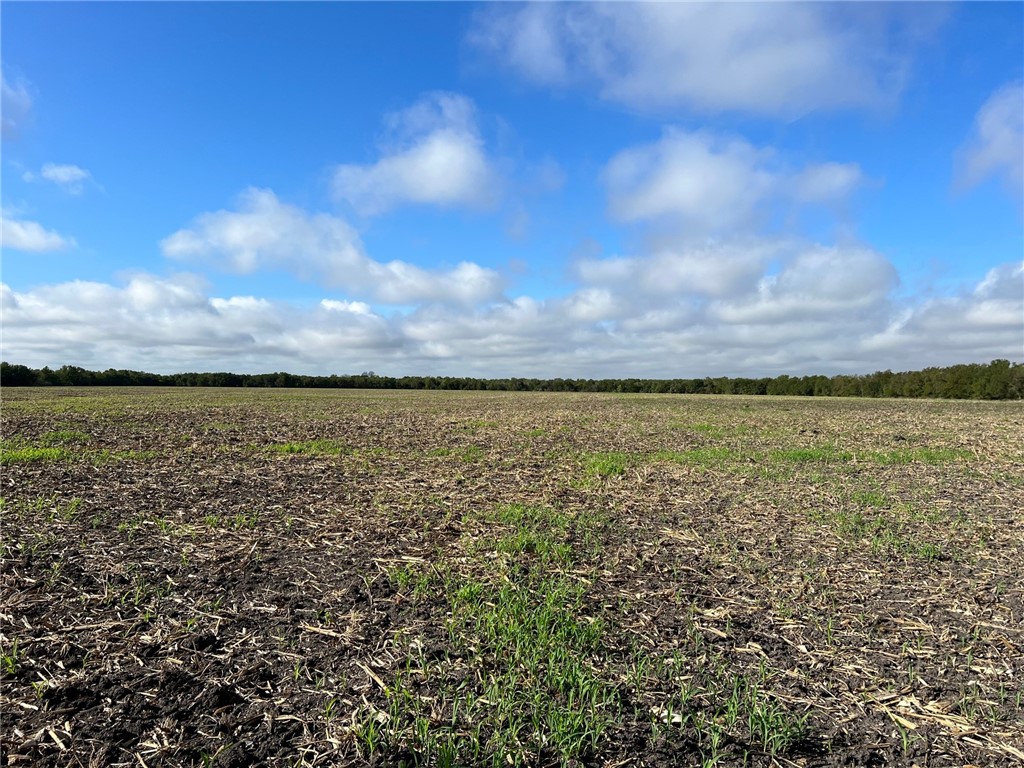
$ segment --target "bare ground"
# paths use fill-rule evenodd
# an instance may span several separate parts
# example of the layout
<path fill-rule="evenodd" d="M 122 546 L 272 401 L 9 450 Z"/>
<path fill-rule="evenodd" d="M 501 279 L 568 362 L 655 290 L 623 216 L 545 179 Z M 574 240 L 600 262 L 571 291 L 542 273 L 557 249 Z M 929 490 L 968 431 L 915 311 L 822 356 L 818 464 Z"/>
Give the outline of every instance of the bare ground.
<path fill-rule="evenodd" d="M 485 764 L 629 766 L 691 765 L 996 766 L 1024 763 L 1024 452 L 1024 405 L 1012 403 L 544 394 L 181 390 L 6 390 L 3 394 L 0 764 L 54 766 Z M 605 698 L 581 720 L 582 743 L 555 741 L 542 724 L 514 724 L 487 684 L 515 678 L 534 685 L 465 623 L 456 588 L 483 583 L 481 606 L 497 604 L 500 586 L 534 584 L 537 573 L 579 586 L 572 625 L 598 627 L 583 666 Z M 510 554 L 509 521 L 508 507 L 550 510 L 559 559 L 544 559 L 536 539 Z M 739 689 L 749 692 L 739 716 L 722 703 Z M 557 688 L 546 689 L 561 713 L 574 707 Z M 777 716 L 767 737 L 753 722 L 766 712 Z"/>

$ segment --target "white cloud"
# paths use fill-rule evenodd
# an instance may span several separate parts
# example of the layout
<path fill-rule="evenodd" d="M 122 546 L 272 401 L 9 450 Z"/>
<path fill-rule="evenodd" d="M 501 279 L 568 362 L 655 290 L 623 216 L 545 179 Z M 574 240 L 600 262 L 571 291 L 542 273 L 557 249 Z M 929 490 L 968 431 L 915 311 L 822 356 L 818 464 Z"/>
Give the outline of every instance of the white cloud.
<path fill-rule="evenodd" d="M 672 294 L 636 279 L 637 272 L 654 274 L 654 258 L 622 259 L 614 265 L 627 282 L 583 288 L 563 298 L 540 301 L 527 298 L 468 314 L 439 307 L 403 319 L 403 333 L 425 344 L 443 345 L 442 370 L 462 374 L 611 377 L 640 376 L 766 375 L 779 373 L 866 372 L 889 367 L 903 369 L 1003 358 L 1020 359 L 1022 338 L 1021 271 L 1016 264 L 1000 269 L 967 294 L 943 298 L 941 306 L 909 307 L 892 296 L 898 279 L 892 265 L 880 254 L 859 246 L 841 248 L 792 244 L 779 273 L 763 264 L 753 287 L 740 280 L 726 296 L 708 296 L 695 278 L 685 281 L 691 287 Z M 895 322 L 916 331 L 878 341 Z M 943 329 L 932 323 L 954 305 L 957 310 Z M 1003 296 L 998 307 L 992 304 L 995 296 Z"/>
<path fill-rule="evenodd" d="M 388 128 L 395 139 L 377 162 L 370 165 L 344 164 L 336 168 L 333 179 L 333 190 L 336 197 L 349 203 L 362 215 L 377 215 L 405 203 L 480 208 L 490 207 L 497 198 L 499 177 L 486 153 L 477 125 L 475 105 L 463 95 L 435 92 L 408 109 L 387 118 Z"/>
<path fill-rule="evenodd" d="M 908 309 L 892 318 L 885 328 L 865 341 L 867 351 L 898 361 L 902 358 L 916 361 L 918 365 L 941 365 L 949 362 L 980 361 L 1002 358 L 1020 360 L 1024 354 L 1024 261 L 1001 265 L 990 270 L 982 281 L 971 290 L 958 295 L 934 298 L 917 307 Z M 896 362 L 902 369 L 907 367 L 906 362 Z"/>
<path fill-rule="evenodd" d="M 0 244 L 3 248 L 31 252 L 45 252 L 62 250 L 75 247 L 76 243 L 73 238 L 65 237 L 54 231 L 45 229 L 42 225 L 34 221 L 14 219 L 5 213 L 0 218 Z"/>
<path fill-rule="evenodd" d="M 563 304 L 563 310 L 567 316 L 573 320 L 589 323 L 597 323 L 614 320 L 623 314 L 624 307 L 622 299 L 607 288 L 598 288 L 588 287 L 577 291 L 566 298 Z"/>
<path fill-rule="evenodd" d="M 744 279 L 710 281 L 695 253 L 682 254 L 675 264 L 678 290 L 669 293 L 637 276 L 655 272 L 661 256 L 618 260 L 613 267 L 628 278 L 624 283 L 586 284 L 563 296 L 540 300 L 526 296 L 478 307 L 434 303 L 386 316 L 367 303 L 330 295 L 310 307 L 249 296 L 209 296 L 207 284 L 195 276 L 136 275 L 122 285 L 78 281 L 17 291 L 2 285 L 5 360 L 34 366 L 72 364 L 95 368 L 119 367 L 167 372 L 187 370 L 288 371 L 299 373 L 347 373 L 370 369 L 393 374 L 567 377 L 675 377 L 860 372 L 1020 357 L 1024 331 L 1024 264 L 998 266 L 972 288 L 918 305 L 901 302 L 892 293 L 897 278 L 885 257 L 861 246 L 831 247 L 791 243 L 761 245 L 765 253 L 751 257 Z M 721 246 L 738 251 L 758 244 Z"/>
<path fill-rule="evenodd" d="M 32 106 L 32 99 L 27 85 L 23 80 L 16 83 L 9 82 L 2 72 L 0 72 L 0 127 L 0 134 L 4 140 L 17 138 L 23 125 L 31 112 Z"/>
<path fill-rule="evenodd" d="M 38 173 L 28 171 L 23 174 L 23 179 L 30 182 L 40 179 L 52 182 L 71 194 L 80 194 L 83 190 L 85 181 L 91 178 L 90 172 L 76 165 L 70 164 L 63 164 L 45 163 Z"/>
<path fill-rule="evenodd" d="M 566 82 L 569 76 L 566 46 L 565 13 L 552 3 L 537 3 L 525 6 L 517 12 L 496 12 L 492 10 L 478 15 L 469 35 L 470 43 L 501 58 L 510 66 L 528 79 L 538 83 L 559 84 Z"/>
<path fill-rule="evenodd" d="M 849 9 L 824 4 L 596 3 L 536 4 L 488 9 L 476 15 L 468 43 L 497 59 L 532 82 L 549 86 L 592 82 L 604 98 L 640 110 L 688 109 L 711 113 L 734 110 L 766 115 L 798 116 L 810 110 L 872 106 L 888 103 L 902 89 L 914 31 L 903 31 L 912 25 L 931 28 L 935 11 L 924 11 L 902 25 L 902 14 L 889 8 Z"/>
<path fill-rule="evenodd" d="M 346 271 L 358 266 L 365 258 L 358 235 L 345 221 L 327 214 L 310 214 L 296 207 L 281 202 L 271 190 L 251 188 L 240 195 L 238 211 L 223 210 L 199 215 L 191 228 L 177 231 L 160 243 L 165 255 L 174 258 L 197 257 L 213 257 L 222 261 L 222 266 L 231 271 L 247 273 L 266 268 L 282 268 L 295 272 L 305 278 L 322 275 L 340 280 Z"/>
<path fill-rule="evenodd" d="M 582 259 L 575 264 L 574 271 L 584 285 L 610 288 L 640 305 L 648 304 L 654 297 L 677 297 L 699 295 L 709 297 L 723 297 L 745 292 L 754 288 L 767 265 L 785 254 L 786 244 L 780 241 L 757 240 L 747 241 L 734 240 L 723 244 L 660 250 L 650 255 L 635 257 L 617 257 L 602 259 Z"/>
<path fill-rule="evenodd" d="M 19 293 L 4 285 L 4 358 L 34 365 L 63 362 L 99 368 L 120 367 L 168 372 L 186 370 L 224 370 L 255 371 L 320 368 L 335 371 L 364 362 L 368 349 L 375 355 L 386 354 L 396 343 L 387 321 L 377 315 L 334 311 L 318 306 L 309 310 L 249 297 L 208 298 L 204 282 L 191 274 L 164 278 L 145 274 L 132 277 L 125 286 L 79 281 L 47 286 Z"/>
<path fill-rule="evenodd" d="M 343 301 L 337 300 L 325 299 L 320 302 L 321 307 L 329 311 L 346 312 L 370 316 L 372 312 L 371 306 L 363 302 L 353 301 Z"/>
<path fill-rule="evenodd" d="M 406 304 L 427 301 L 475 303 L 501 297 L 503 282 L 497 272 L 463 261 L 450 270 L 427 270 L 402 261 L 379 262 L 367 257 L 357 232 L 342 219 L 325 213 L 311 213 L 282 202 L 269 190 L 251 188 L 242 194 L 236 211 L 223 210 L 200 215 L 190 228 L 179 230 L 161 242 L 163 253 L 170 258 L 213 261 L 215 266 L 243 274 L 269 269 L 281 269 L 307 280 L 315 280 L 387 303 Z"/>
<path fill-rule="evenodd" d="M 825 322 L 831 325 L 855 319 L 864 312 L 873 315 L 886 307 L 887 297 L 898 283 L 898 276 L 890 262 L 881 255 L 869 249 L 858 247 L 847 248 L 814 246 L 799 251 L 777 275 L 764 276 L 759 282 L 756 297 L 731 298 L 712 305 L 711 315 L 727 323 L 769 326 L 786 323 Z"/>
<path fill-rule="evenodd" d="M 848 197 L 861 182 L 862 175 L 858 165 L 833 163 L 809 166 L 794 172 L 785 167 L 772 149 L 755 147 L 742 138 L 716 135 L 706 131 L 688 132 L 669 127 L 658 141 L 629 148 L 618 153 L 609 161 L 602 175 L 608 194 L 610 213 L 619 221 L 675 220 L 695 233 L 729 233 L 748 229 L 759 221 L 767 218 L 780 207 L 814 203 L 836 204 Z"/>
<path fill-rule="evenodd" d="M 993 176 L 1000 178 L 1008 191 L 1019 198 L 1024 197 L 1024 83 L 1010 83 L 995 92 L 980 109 L 975 118 L 970 136 L 958 153 L 958 184 L 963 187 L 972 187 Z"/>
<path fill-rule="evenodd" d="M 642 256 L 580 260 L 574 268 L 586 291 L 598 286 L 608 293 L 608 304 L 615 308 L 600 317 L 615 340 L 629 340 L 641 350 L 657 338 L 679 358 L 707 359 L 708 369 L 716 372 L 803 369 L 816 360 L 823 366 L 845 348 L 839 360 L 851 355 L 859 339 L 884 327 L 894 306 L 889 295 L 898 282 L 894 268 L 883 256 L 861 246 L 828 247 L 787 240 L 752 238 L 696 247 L 686 246 Z"/>
<path fill-rule="evenodd" d="M 810 166 L 802 170 L 794 179 L 793 196 L 800 202 L 827 204 L 841 202 L 847 199 L 863 181 L 862 172 L 857 164 L 844 164 L 832 162 Z"/>
<path fill-rule="evenodd" d="M 727 228 L 750 219 L 758 207 L 771 193 L 775 184 L 774 175 L 764 167 L 771 156 L 740 139 L 719 139 L 707 133 L 690 133 L 669 129 L 658 142 L 624 150 L 612 158 L 604 171 L 603 178 L 608 191 L 610 212 L 621 222 L 680 216 L 688 223 L 698 223 L 712 230 Z"/>

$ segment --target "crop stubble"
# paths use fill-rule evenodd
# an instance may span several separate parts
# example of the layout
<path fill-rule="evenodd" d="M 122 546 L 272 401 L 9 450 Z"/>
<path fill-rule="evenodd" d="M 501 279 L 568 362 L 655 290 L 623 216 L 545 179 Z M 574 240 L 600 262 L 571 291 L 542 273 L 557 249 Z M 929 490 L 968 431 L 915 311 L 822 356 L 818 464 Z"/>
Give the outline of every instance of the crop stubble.
<path fill-rule="evenodd" d="M 8 389 L 3 393 L 0 765 L 358 765 L 370 763 L 573 765 L 1012 765 L 1023 761 L 1024 542 L 1024 406 L 1013 403 L 547 394 L 316 391 Z M 571 661 L 537 640 L 550 624 L 581 662 L 573 677 L 550 667 Z M 493 619 L 528 627 L 508 647 Z"/>

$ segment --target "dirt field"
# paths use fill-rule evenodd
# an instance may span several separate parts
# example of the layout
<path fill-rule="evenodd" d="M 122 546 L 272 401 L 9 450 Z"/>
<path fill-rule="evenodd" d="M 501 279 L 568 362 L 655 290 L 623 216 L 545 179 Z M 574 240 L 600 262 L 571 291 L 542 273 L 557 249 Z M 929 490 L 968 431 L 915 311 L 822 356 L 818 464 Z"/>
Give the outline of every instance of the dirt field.
<path fill-rule="evenodd" d="M 3 391 L 0 764 L 15 766 L 479 765 L 508 766 L 1009 766 L 1024 760 L 1024 404 L 1012 403 L 548 394 L 241 390 L 7 389 Z"/>

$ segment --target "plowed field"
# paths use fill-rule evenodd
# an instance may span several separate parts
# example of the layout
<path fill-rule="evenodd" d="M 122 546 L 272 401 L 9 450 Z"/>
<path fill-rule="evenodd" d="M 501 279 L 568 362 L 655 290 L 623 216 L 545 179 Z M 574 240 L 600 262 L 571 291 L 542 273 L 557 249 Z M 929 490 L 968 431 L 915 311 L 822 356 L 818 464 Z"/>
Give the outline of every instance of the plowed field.
<path fill-rule="evenodd" d="M 557 766 L 1008 766 L 1024 760 L 1024 404 L 1010 403 L 520 393 L 6 388 L 2 406 L 2 573 L 0 577 L 0 764 L 15 766 L 484 765 Z"/>

